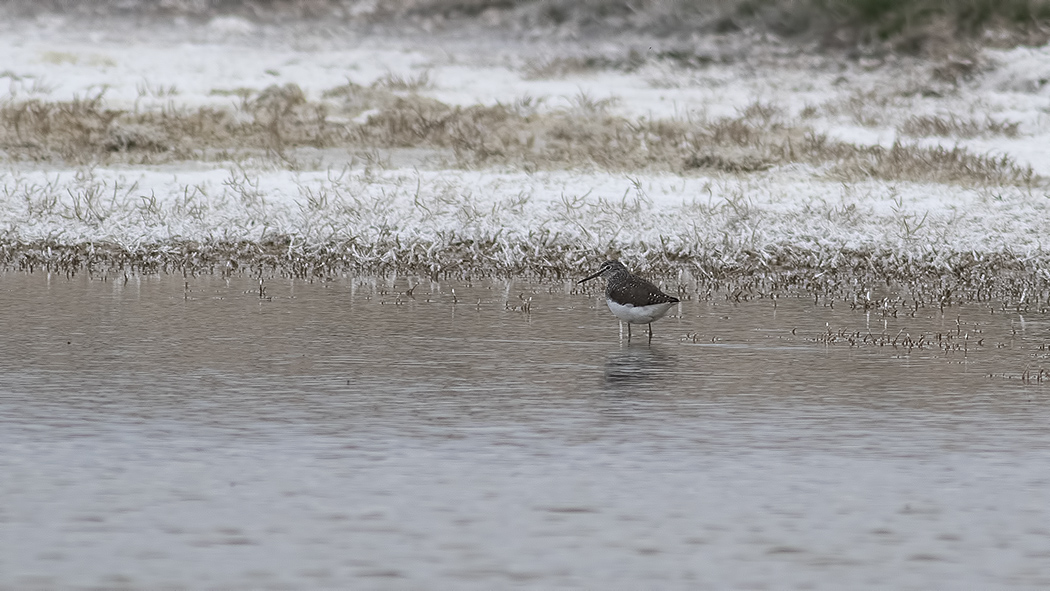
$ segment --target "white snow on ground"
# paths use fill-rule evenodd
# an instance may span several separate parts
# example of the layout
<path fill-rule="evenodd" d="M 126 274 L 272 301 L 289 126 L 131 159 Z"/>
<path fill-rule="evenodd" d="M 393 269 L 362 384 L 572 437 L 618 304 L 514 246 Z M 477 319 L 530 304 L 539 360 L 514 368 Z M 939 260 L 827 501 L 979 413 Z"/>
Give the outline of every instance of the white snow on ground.
<path fill-rule="evenodd" d="M 656 175 L 639 177 L 571 172 L 521 173 L 438 171 L 248 172 L 236 169 L 180 173 L 97 169 L 92 171 L 7 173 L 0 178 L 6 188 L 30 197 L 7 200 L 0 231 L 17 240 L 56 239 L 64 243 L 111 241 L 129 247 L 172 240 L 256 240 L 285 234 L 311 244 L 355 238 L 360 242 L 399 240 L 407 244 L 435 244 L 452 237 L 529 244 L 538 233 L 556 237 L 555 242 L 604 252 L 620 246 L 628 256 L 655 244 L 679 254 L 760 249 L 770 245 L 790 245 L 813 249 L 878 247 L 925 255 L 975 251 L 1026 254 L 1041 251 L 1050 232 L 1050 199 L 1017 189 L 971 190 L 915 183 L 891 185 L 874 181 L 847 185 L 817 179 L 807 168 L 717 179 Z"/>
<path fill-rule="evenodd" d="M 1050 231 L 1048 191 L 1005 187 L 965 188 L 949 185 L 869 181 L 843 184 L 803 166 L 789 166 L 749 175 L 624 175 L 575 171 L 535 173 L 494 169 L 479 171 L 410 169 L 291 171 L 269 166 L 243 170 L 232 164 L 194 162 L 179 166 L 75 169 L 29 163 L 0 163 L 0 234 L 13 240 L 108 241 L 129 245 L 173 239 L 257 239 L 276 231 L 307 242 L 352 236 L 431 241 L 450 235 L 513 241 L 541 231 L 555 234 L 564 242 L 601 249 L 656 243 L 681 252 L 720 245 L 745 249 L 780 244 L 830 248 L 886 248 L 926 254 L 934 250 L 1040 252 Z M 205 28 L 182 33 L 178 27 L 150 37 L 139 31 L 130 44 L 111 31 L 87 32 L 47 23 L 0 31 L 0 85 L 6 84 L 7 99 L 67 100 L 104 94 L 107 106 L 118 109 L 157 109 L 167 106 L 229 105 L 241 99 L 215 92 L 295 82 L 315 101 L 326 90 L 351 81 L 365 86 L 389 74 L 412 79 L 425 73 L 432 84 L 419 92 L 451 104 L 510 103 L 528 95 L 555 109 L 585 100 L 611 99 L 614 112 L 631 117 L 731 117 L 756 100 L 777 105 L 791 118 L 812 106 L 807 125 L 853 143 L 889 145 L 901 139 L 896 129 L 911 115 L 952 115 L 1020 123 L 1018 137 L 930 138 L 909 141 L 963 146 L 977 153 L 1006 154 L 1050 176 L 1050 46 L 985 52 L 980 66 L 957 86 L 934 80 L 927 64 L 893 61 L 882 64 L 832 63 L 828 58 L 779 56 L 773 51 L 742 61 L 687 70 L 656 62 L 634 71 L 584 71 L 556 79 L 529 79 L 525 65 L 555 58 L 556 48 L 484 41 L 307 37 L 289 38 L 236 19 L 218 19 Z"/>

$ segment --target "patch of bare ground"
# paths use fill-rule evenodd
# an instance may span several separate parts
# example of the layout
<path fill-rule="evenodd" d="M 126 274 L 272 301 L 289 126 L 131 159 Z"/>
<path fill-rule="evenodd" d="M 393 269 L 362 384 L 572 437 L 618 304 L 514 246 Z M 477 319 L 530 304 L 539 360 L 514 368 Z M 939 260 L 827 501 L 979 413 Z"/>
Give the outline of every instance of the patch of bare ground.
<path fill-rule="evenodd" d="M 452 106 L 411 91 L 429 83 L 425 78 L 413 79 L 384 79 L 368 87 L 350 84 L 327 91 L 321 101 L 310 101 L 297 85 L 272 86 L 259 92 L 243 91 L 238 106 L 127 111 L 108 108 L 101 96 L 67 102 L 8 100 L 0 106 L 0 150 L 9 160 L 62 161 L 70 163 L 149 163 L 201 159 L 237 159 L 238 154 L 266 153 L 287 160 L 300 148 L 344 148 L 348 150 L 420 148 L 451 152 L 458 167 L 513 166 L 527 170 L 593 168 L 615 172 L 660 171 L 687 174 L 694 169 L 744 174 L 792 163 L 805 163 L 843 180 L 875 179 L 959 184 L 965 186 L 1037 186 L 1045 181 L 1007 156 L 976 155 L 963 148 L 923 147 L 899 142 L 891 147 L 855 145 L 812 131 L 802 118 L 790 121 L 777 106 L 756 101 L 734 116 L 707 120 L 627 118 L 609 113 L 609 104 L 581 94 L 568 109 L 541 109 L 538 102 L 527 98 L 512 104 Z M 977 130 L 1009 132 L 1013 127 L 988 121 Z M 915 120 L 911 128 L 938 127 L 935 121 Z M 969 130 L 965 121 L 955 121 L 954 130 Z"/>

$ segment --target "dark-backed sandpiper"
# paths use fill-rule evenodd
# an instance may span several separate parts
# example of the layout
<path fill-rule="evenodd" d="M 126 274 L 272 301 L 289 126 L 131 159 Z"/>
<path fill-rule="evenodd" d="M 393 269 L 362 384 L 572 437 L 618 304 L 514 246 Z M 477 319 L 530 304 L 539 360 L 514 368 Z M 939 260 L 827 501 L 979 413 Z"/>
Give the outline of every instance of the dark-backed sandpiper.
<path fill-rule="evenodd" d="M 629 272 L 623 264 L 616 260 L 605 261 L 597 272 L 579 281 L 580 284 L 600 276 L 607 280 L 606 292 L 607 304 L 612 313 L 620 320 L 628 324 L 628 342 L 630 342 L 630 327 L 632 323 L 649 325 L 649 340 L 651 344 L 652 334 L 651 323 L 664 316 L 674 304 L 679 303 L 679 299 L 664 293 L 652 283 Z"/>

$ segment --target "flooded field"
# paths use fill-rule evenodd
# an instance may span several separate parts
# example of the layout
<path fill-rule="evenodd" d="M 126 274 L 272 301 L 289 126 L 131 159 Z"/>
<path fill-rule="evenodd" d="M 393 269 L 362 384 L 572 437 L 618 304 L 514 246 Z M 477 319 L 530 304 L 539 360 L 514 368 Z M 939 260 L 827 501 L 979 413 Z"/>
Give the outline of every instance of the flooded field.
<path fill-rule="evenodd" d="M 0 589 L 640 589 L 1033 589 L 1050 587 L 1050 393 L 1046 386 L 1050 318 L 985 305 L 915 310 L 893 316 L 804 296 L 733 303 L 721 294 L 686 293 L 682 304 L 654 326 L 654 341 L 625 343 L 598 292 L 576 293 L 572 284 L 504 281 L 437 283 L 401 278 L 349 278 L 328 282 L 149 276 L 107 281 L 7 272 L 0 284 Z"/>

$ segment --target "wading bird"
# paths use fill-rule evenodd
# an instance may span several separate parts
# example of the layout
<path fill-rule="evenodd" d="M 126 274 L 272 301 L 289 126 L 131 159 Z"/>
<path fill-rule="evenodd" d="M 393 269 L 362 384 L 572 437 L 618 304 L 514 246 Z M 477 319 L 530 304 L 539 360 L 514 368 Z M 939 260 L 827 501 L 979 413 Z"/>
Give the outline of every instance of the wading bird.
<path fill-rule="evenodd" d="M 580 284 L 600 276 L 607 280 L 606 292 L 607 304 L 612 313 L 620 320 L 627 323 L 629 343 L 631 336 L 630 324 L 648 324 L 649 340 L 651 344 L 652 334 L 651 323 L 664 316 L 672 306 L 681 300 L 663 293 L 652 283 L 629 272 L 623 264 L 616 260 L 605 261 L 597 272 L 579 281 Z"/>

